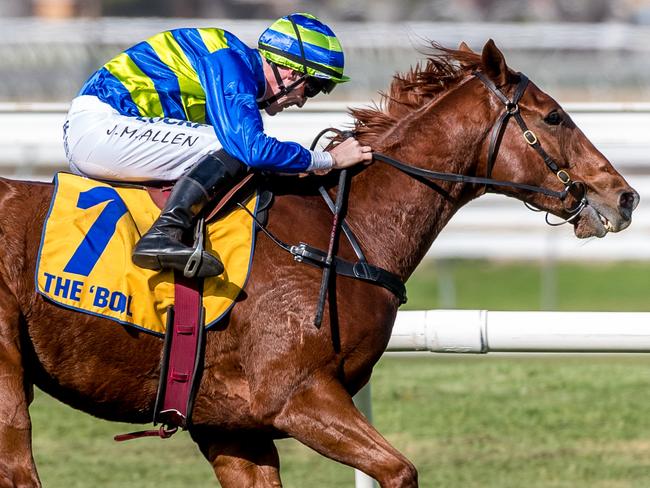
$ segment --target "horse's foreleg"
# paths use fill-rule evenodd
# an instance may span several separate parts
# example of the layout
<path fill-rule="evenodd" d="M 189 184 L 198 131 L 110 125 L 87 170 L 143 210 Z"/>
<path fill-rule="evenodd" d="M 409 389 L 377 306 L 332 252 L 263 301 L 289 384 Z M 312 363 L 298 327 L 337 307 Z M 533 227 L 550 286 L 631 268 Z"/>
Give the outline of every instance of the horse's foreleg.
<path fill-rule="evenodd" d="M 336 380 L 329 378 L 320 378 L 288 399 L 280 414 L 274 418 L 274 426 L 325 456 L 361 470 L 378 481 L 382 488 L 413 488 L 418 486 L 416 469 L 407 459 L 387 442 L 355 407 L 350 396 Z"/>
<path fill-rule="evenodd" d="M 31 423 L 28 408 L 32 393 L 32 386 L 26 384 L 20 348 L 19 313 L 18 305 L 4 283 L 0 282 L 0 488 L 27 487 L 41 487 L 33 458 L 31 447 Z"/>
<path fill-rule="evenodd" d="M 192 433 L 192 437 L 198 444 L 202 453 L 211 464 L 220 483 L 223 488 L 280 488 L 282 485 L 279 474 L 279 461 L 278 454 L 272 439 L 258 435 L 249 435 L 240 433 L 231 435 L 218 434 L 198 431 Z"/>

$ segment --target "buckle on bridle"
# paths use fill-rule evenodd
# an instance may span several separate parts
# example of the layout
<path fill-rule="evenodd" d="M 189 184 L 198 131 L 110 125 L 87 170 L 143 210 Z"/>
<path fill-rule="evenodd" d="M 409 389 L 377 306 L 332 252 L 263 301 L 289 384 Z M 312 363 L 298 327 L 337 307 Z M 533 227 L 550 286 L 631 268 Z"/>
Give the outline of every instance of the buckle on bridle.
<path fill-rule="evenodd" d="M 571 182 L 571 178 L 569 175 L 565 170 L 561 169 L 556 174 L 556 175 L 561 182 L 565 185 L 570 185 L 572 181 Z"/>
<path fill-rule="evenodd" d="M 538 141 L 538 140 L 535 134 L 529 129 L 523 132 L 523 136 L 526 141 L 530 146 L 535 145 Z"/>

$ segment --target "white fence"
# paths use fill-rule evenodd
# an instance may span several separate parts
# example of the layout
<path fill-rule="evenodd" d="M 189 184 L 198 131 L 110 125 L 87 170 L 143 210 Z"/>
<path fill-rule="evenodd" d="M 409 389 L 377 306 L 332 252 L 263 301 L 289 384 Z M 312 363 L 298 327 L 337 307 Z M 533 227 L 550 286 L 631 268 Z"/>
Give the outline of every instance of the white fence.
<path fill-rule="evenodd" d="M 650 352 L 650 312 L 528 312 L 469 310 L 431 310 L 427 311 L 402 311 L 398 313 L 387 351 L 423 351 L 453 353 L 472 353 L 483 354 L 491 352 L 525 353 L 536 352 L 607 352 L 611 353 L 632 352 Z"/>
<path fill-rule="evenodd" d="M 650 193 L 650 104 L 567 104 L 566 107 L 576 122 L 601 151 L 609 158 L 641 195 L 641 204 L 635 213 L 633 225 L 621 234 L 609 235 L 604 239 L 577 240 L 568 225 L 556 228 L 545 225 L 542 215 L 528 211 L 519 201 L 489 194 L 470 204 L 455 216 L 436 241 L 430 252 L 431 258 L 463 258 L 522 259 L 642 260 L 650 258 L 650 211 L 644 203 Z M 49 180 L 55 172 L 66 168 L 61 139 L 66 106 L 46 104 L 0 104 L 0 174 L 5 176 Z M 292 139 L 307 145 L 318 131 L 327 126 L 344 127 L 352 122 L 346 111 L 346 104 L 311 102 L 301 110 L 289 110 L 277 117 L 266 117 L 265 123 L 270 134 L 282 139 Z"/>

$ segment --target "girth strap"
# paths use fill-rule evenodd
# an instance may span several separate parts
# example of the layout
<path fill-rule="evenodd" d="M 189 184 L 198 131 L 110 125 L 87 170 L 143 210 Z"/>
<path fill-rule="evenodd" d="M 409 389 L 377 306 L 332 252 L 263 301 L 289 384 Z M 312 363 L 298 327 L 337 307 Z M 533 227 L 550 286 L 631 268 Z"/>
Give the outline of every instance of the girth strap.
<path fill-rule="evenodd" d="M 332 261 L 331 265 L 334 271 L 338 274 L 378 285 L 387 289 L 397 296 L 401 305 L 407 302 L 406 287 L 398 276 L 386 270 L 362 261 L 354 263 L 335 256 Z M 301 242 L 298 246 L 291 246 L 289 250 L 296 261 L 319 267 L 325 267 L 327 260 L 327 253 L 324 251 Z"/>
<path fill-rule="evenodd" d="M 154 408 L 153 425 L 162 424 L 158 429 L 139 431 L 114 436 L 114 440 L 120 442 L 145 437 L 157 437 L 165 439 L 170 437 L 180 429 L 186 430 L 190 425 L 195 396 L 198 388 L 203 368 L 204 350 L 204 313 L 201 294 L 203 280 L 189 279 L 177 270 L 174 274 L 175 284 L 175 306 L 168 309 L 168 317 L 158 389 Z"/>
<path fill-rule="evenodd" d="M 161 374 L 158 393 L 154 410 L 153 424 L 161 423 L 166 426 L 187 429 L 191 422 L 191 415 L 196 392 L 202 372 L 204 349 L 204 311 L 202 301 L 203 280 L 185 278 L 182 273 L 177 271 L 174 275 L 175 285 L 175 306 L 168 311 L 168 319 L 163 358 L 161 364 Z"/>

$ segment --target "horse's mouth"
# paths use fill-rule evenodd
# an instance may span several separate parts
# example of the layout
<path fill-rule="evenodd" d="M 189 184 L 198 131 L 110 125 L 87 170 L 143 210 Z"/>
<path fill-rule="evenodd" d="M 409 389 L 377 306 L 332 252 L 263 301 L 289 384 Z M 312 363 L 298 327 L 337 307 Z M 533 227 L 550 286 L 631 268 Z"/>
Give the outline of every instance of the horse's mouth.
<path fill-rule="evenodd" d="M 616 233 L 628 227 L 631 221 L 615 217 L 610 217 L 611 211 L 607 208 L 592 202 L 589 202 L 582 211 L 574 226 L 574 232 L 577 238 L 582 238 L 597 237 L 601 238 L 610 233 Z"/>

